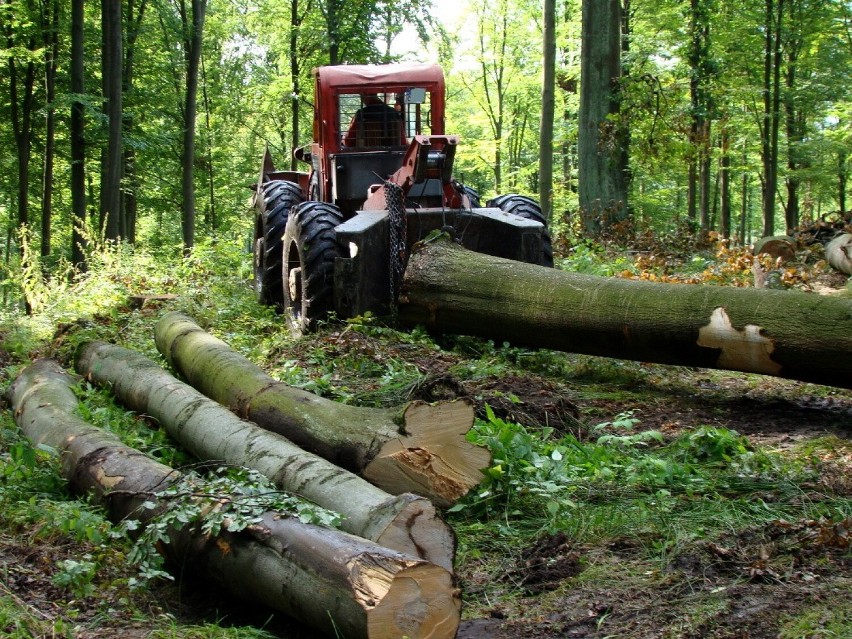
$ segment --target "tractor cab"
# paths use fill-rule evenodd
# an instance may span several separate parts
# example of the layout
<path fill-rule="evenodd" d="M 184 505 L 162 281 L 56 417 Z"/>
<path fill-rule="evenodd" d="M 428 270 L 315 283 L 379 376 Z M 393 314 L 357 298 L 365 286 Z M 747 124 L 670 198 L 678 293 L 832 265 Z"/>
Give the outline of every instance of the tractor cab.
<path fill-rule="evenodd" d="M 311 146 L 312 177 L 311 182 L 311 199 L 335 203 L 347 218 L 362 208 L 369 194 L 370 187 L 387 179 L 401 167 L 410 143 L 416 136 L 444 135 L 444 80 L 441 68 L 436 65 L 398 64 L 382 66 L 351 65 L 315 68 L 314 142 Z M 432 188 L 440 193 L 440 184 Z"/>

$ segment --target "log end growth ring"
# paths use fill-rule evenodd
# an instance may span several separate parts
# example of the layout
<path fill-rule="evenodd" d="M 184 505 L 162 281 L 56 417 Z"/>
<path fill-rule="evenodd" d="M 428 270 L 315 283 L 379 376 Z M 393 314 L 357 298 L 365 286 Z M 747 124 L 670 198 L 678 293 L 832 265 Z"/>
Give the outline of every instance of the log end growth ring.
<path fill-rule="evenodd" d="M 482 470 L 490 465 L 490 452 L 467 441 L 466 436 L 473 423 L 474 413 L 472 405 L 464 400 L 434 405 L 415 401 L 407 407 L 404 417 L 404 435 L 386 442 L 375 457 L 365 468 L 363 474 L 369 481 L 393 494 L 410 491 L 428 498 L 441 507 L 450 506 L 483 480 Z"/>
<path fill-rule="evenodd" d="M 405 636 L 414 639 L 454 639 L 460 623 L 461 603 L 460 591 L 455 587 L 450 573 L 434 565 L 420 563 L 396 573 L 385 594 L 367 612 L 368 638 L 373 639 L 398 639 Z"/>

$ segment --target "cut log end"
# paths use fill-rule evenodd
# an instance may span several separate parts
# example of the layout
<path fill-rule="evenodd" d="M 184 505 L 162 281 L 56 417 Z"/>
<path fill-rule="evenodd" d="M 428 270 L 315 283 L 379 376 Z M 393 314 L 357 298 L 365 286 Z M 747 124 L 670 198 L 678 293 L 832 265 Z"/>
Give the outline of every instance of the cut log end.
<path fill-rule="evenodd" d="M 455 537 L 452 530 L 441 517 L 429 500 L 410 494 L 398 496 L 394 506 L 398 511 L 388 525 L 379 533 L 373 537 L 380 545 L 419 557 L 452 572 L 455 552 Z M 374 521 L 381 522 L 383 518 L 374 516 Z"/>
<path fill-rule="evenodd" d="M 404 417 L 406 434 L 385 444 L 376 456 L 366 467 L 363 474 L 367 479 L 391 493 L 414 492 L 430 499 L 438 506 L 445 507 L 451 505 L 482 481 L 482 470 L 490 464 L 490 454 L 488 450 L 468 442 L 466 436 L 473 423 L 474 414 L 472 405 L 464 400 L 439 404 L 413 403 L 407 408 Z"/>
<path fill-rule="evenodd" d="M 459 589 L 454 586 L 452 574 L 434 565 L 422 563 L 402 570 L 396 573 L 389 584 L 374 584 L 387 589 L 386 594 L 373 604 L 367 614 L 368 639 L 398 639 L 405 636 L 411 639 L 451 639 L 455 637 L 460 623 L 461 598 Z M 362 579 L 375 581 L 382 580 L 388 575 L 378 574 L 361 574 Z"/>
<path fill-rule="evenodd" d="M 825 250 L 826 258 L 830 265 L 839 271 L 848 275 L 852 275 L 852 234 L 846 233 L 839 235 L 826 245 Z"/>

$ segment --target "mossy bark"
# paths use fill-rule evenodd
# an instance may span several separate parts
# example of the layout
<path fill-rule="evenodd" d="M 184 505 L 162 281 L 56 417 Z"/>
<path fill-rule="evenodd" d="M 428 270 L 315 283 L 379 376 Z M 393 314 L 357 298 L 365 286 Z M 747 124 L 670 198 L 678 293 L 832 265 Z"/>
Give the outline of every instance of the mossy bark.
<path fill-rule="evenodd" d="M 224 533 L 216 537 L 202 535 L 196 526 L 169 531 L 170 543 L 162 546 L 176 565 L 195 569 L 238 596 L 283 611 L 332 636 L 377 639 L 397 639 L 402 636 L 424 639 L 452 639 L 460 622 L 460 597 L 450 572 L 421 559 L 399 553 L 346 533 L 301 523 L 297 518 L 267 511 L 260 522 L 237 534 Z M 77 401 L 71 389 L 75 381 L 53 361 L 43 359 L 24 370 L 10 387 L 9 396 L 17 422 L 29 440 L 58 448 L 63 460 L 63 473 L 77 491 L 93 491 L 99 500 L 109 505 L 111 518 L 139 517 L 145 524 L 159 510 L 137 509 L 140 500 L 156 502 L 156 494 L 180 477 L 179 473 L 122 444 L 115 436 L 100 430 L 75 416 Z"/>
<path fill-rule="evenodd" d="M 367 408 L 341 404 L 286 385 L 274 379 L 226 344 L 203 330 L 188 317 L 179 313 L 167 313 L 156 323 L 155 332 L 157 347 L 178 373 L 204 394 L 228 407 L 238 415 L 284 436 L 300 447 L 367 478 L 389 493 L 412 492 L 426 497 L 441 507 L 452 504 L 482 480 L 481 469 L 488 467 L 489 451 L 466 442 L 466 435 L 473 424 L 473 408 L 466 402 L 450 402 L 432 406 L 417 402 L 389 409 Z M 380 468 L 371 470 L 372 464 L 378 464 Z"/>
<path fill-rule="evenodd" d="M 852 387 L 852 300 L 791 291 L 666 284 L 584 275 L 534 266 L 467 251 L 447 241 L 440 240 L 415 248 L 405 274 L 399 312 L 400 320 L 409 325 L 423 325 L 433 331 L 476 335 L 521 345 L 632 360 L 753 372 L 848 388 Z"/>

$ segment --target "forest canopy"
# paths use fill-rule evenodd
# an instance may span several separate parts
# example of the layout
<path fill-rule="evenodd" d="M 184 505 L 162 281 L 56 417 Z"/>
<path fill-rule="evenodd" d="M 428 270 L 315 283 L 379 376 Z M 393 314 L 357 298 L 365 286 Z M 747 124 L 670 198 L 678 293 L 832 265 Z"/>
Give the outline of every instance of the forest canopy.
<path fill-rule="evenodd" d="M 402 59 L 441 62 L 448 79 L 448 131 L 462 138 L 455 174 L 486 197 L 508 192 L 538 195 L 540 175 L 552 175 L 552 233 L 570 242 L 597 229 L 581 222 L 583 155 L 579 153 L 582 55 L 614 55 L 614 75 L 589 100 L 606 103 L 605 116 L 596 125 L 593 152 L 607 154 L 627 194 L 619 217 L 630 219 L 633 229 L 716 231 L 743 244 L 846 208 L 850 113 L 852 6 L 835 0 L 689 0 L 587 2 L 617 28 L 605 51 L 581 47 L 583 8 L 578 0 L 552 3 L 555 43 L 544 46 L 545 20 L 539 2 L 496 0 L 457 4 L 424 0 L 290 0 L 126 0 L 120 3 L 47 0 L 8 0 L 0 6 L 3 63 L 0 67 L 0 135 L 7 150 L 0 158 L 0 214 L 7 279 L 35 264 L 49 274 L 67 263 L 84 267 L 84 244 L 106 236 L 157 251 L 190 250 L 196 242 L 223 239 L 245 242 L 249 234 L 248 185 L 255 181 L 265 144 L 282 167 L 291 164 L 293 151 L 311 141 L 312 68 L 324 64 L 381 63 Z M 552 146 L 540 142 L 545 88 L 553 98 Z M 553 72 L 544 74 L 548 48 Z"/>

